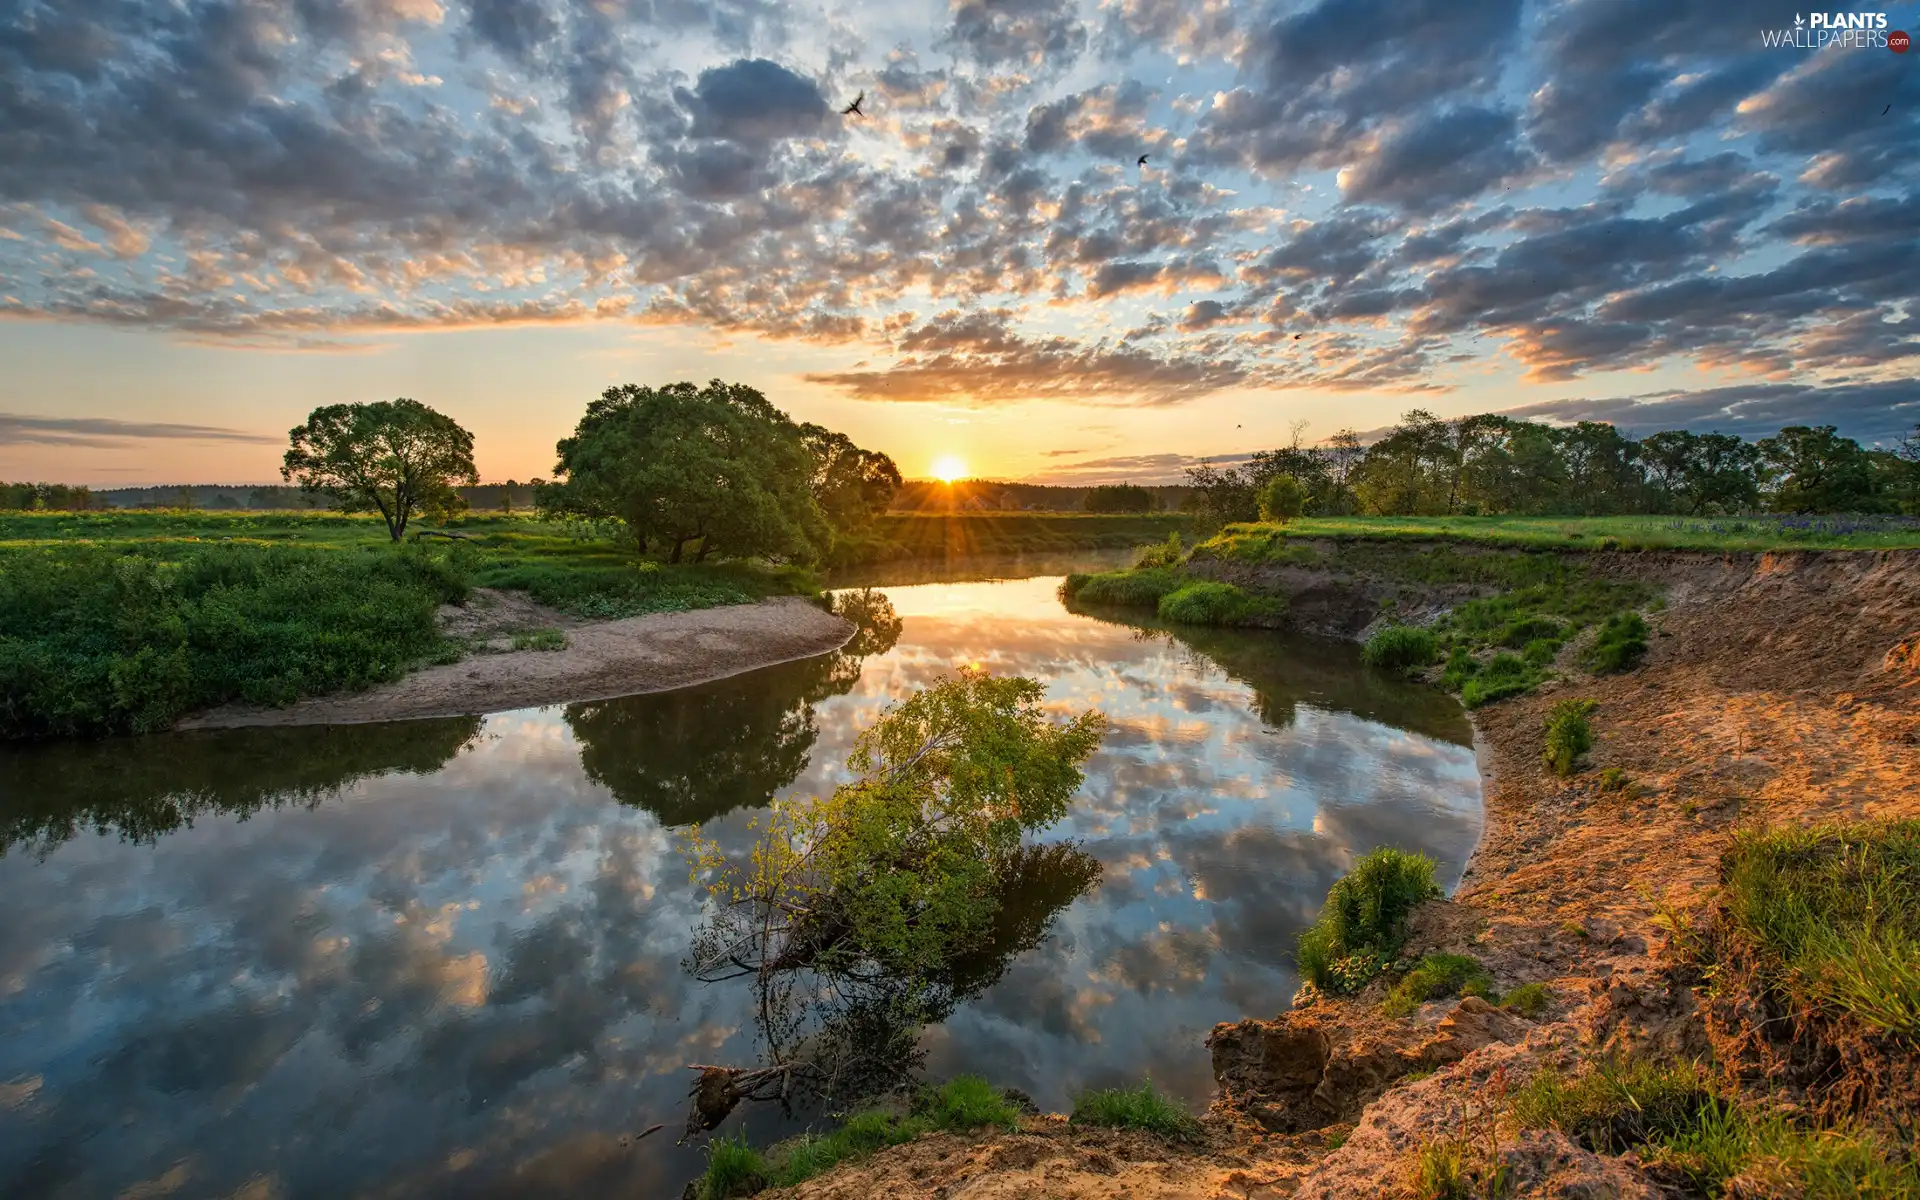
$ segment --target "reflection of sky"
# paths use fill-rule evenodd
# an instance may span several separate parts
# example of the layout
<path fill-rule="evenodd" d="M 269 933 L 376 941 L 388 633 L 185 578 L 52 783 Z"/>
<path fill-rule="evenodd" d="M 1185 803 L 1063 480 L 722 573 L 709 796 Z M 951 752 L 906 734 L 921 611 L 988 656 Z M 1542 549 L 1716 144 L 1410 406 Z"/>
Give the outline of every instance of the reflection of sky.
<path fill-rule="evenodd" d="M 137 1183 L 174 1182 L 180 1194 L 331 1195 L 673 1193 L 699 1160 L 661 1135 L 626 1150 L 618 1136 L 661 1119 L 677 1130 L 690 1061 L 750 1061 L 756 1052 L 743 988 L 692 984 L 678 965 L 700 906 L 670 831 L 584 776 L 574 735 L 557 709 L 490 717 L 482 737 L 435 774 L 365 778 L 317 809 L 264 810 L 243 821 L 212 814 L 148 847 L 85 834 L 39 860 L 14 852 L 0 868 L 0 1195 L 114 1195 Z M 823 792 L 841 778 L 844 749 L 886 702 L 966 662 L 1042 678 L 1060 711 L 1097 705 L 1114 724 L 1073 813 L 1047 836 L 1081 840 L 1105 874 L 1000 981 L 926 1036 L 933 1075 L 975 1070 L 1059 1108 L 1077 1088 L 1150 1074 L 1197 1103 L 1211 1086 L 1200 1042 L 1214 1021 L 1283 1008 L 1295 982 L 1286 957 L 1294 935 L 1353 856 L 1384 842 L 1430 850 L 1456 875 L 1478 832 L 1477 776 L 1459 724 L 1426 736 L 1353 715 L 1361 669 L 1347 646 L 1307 646 L 1275 656 L 1275 635 L 1249 632 L 1197 656 L 1175 640 L 1063 612 L 1048 580 L 888 589 L 906 630 L 894 650 L 868 660 L 852 690 L 817 704 L 818 742 L 788 793 Z M 1375 676 L 1365 681 L 1364 710 L 1437 730 L 1430 695 Z M 1283 729 L 1257 718 L 1256 686 L 1268 709 L 1285 692 L 1294 716 Z M 710 830 L 738 844 L 746 814 L 733 812 Z M 168 753 L 159 739 L 129 745 L 129 754 Z"/>

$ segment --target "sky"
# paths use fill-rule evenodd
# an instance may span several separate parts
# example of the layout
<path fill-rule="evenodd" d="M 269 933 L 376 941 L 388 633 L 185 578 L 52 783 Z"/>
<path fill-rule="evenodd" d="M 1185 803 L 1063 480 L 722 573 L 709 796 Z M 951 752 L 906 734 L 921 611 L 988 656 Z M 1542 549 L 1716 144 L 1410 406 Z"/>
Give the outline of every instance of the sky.
<path fill-rule="evenodd" d="M 1171 479 L 1200 458 L 1384 427 L 1410 408 L 1765 435 L 1804 422 L 1885 444 L 1920 422 L 1920 52 L 1893 53 L 1889 33 L 1920 30 L 1920 3 L 1864 4 L 1844 44 L 1816 30 L 1849 14 L 1804 13 L 1788 0 L 1280 0 L 235 0 L 0 0 L 0 477 L 111 485 L 274 481 L 289 429 L 320 404 L 412 397 L 471 428 L 483 480 L 549 475 L 556 442 L 606 386 L 726 378 L 895 457 L 910 477 L 951 456 L 978 476 L 1062 482 Z"/>

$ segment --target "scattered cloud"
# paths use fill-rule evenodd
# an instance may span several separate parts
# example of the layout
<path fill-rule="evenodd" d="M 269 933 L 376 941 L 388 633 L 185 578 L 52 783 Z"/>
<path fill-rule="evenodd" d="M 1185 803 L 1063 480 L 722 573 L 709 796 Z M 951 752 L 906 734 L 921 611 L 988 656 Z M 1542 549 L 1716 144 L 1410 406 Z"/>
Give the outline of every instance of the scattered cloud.
<path fill-rule="evenodd" d="M 208 441 L 272 444 L 282 443 L 285 437 L 223 427 L 82 417 L 45 417 L 0 413 L 0 443 L 52 445 L 96 448 L 122 446 L 132 442 L 156 440 Z"/>

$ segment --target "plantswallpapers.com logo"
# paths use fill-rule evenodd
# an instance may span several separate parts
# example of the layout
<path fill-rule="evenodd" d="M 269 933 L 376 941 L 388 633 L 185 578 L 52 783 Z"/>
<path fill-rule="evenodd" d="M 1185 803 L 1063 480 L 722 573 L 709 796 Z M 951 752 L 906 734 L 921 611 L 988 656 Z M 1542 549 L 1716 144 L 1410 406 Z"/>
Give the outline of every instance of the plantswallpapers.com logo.
<path fill-rule="evenodd" d="M 1909 43 L 1905 33 L 1889 29 L 1887 13 L 1882 12 L 1816 12 L 1804 15 L 1796 13 L 1794 27 L 1762 30 L 1762 40 L 1765 47 L 1816 50 L 1834 47 L 1848 49 L 1888 48 L 1903 53 Z"/>

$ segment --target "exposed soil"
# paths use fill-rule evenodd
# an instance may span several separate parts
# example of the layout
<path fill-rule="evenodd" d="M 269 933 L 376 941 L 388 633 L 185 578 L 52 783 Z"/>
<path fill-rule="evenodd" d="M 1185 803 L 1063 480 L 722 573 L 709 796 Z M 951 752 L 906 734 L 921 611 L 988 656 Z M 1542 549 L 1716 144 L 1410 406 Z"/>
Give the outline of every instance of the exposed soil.
<path fill-rule="evenodd" d="M 441 609 L 442 630 L 475 646 L 477 652 L 459 662 L 424 668 L 397 681 L 356 693 L 303 700 L 282 709 L 226 706 L 182 720 L 178 729 L 359 723 L 476 714 L 564 702 L 601 699 L 682 687 L 829 651 L 845 644 L 855 626 L 799 597 L 779 597 L 756 603 L 604 621 L 580 621 L 535 603 L 524 594 L 477 589 L 467 605 Z M 568 644 L 561 650 L 511 650 L 511 634 L 540 629 L 561 629 Z"/>
<path fill-rule="evenodd" d="M 1486 834 L 1455 897 L 1422 908 L 1407 952 L 1458 951 L 1481 959 L 1503 991 L 1531 981 L 1549 986 L 1554 1004 L 1532 1021 L 1470 999 L 1430 1003 L 1405 1021 L 1379 1014 L 1380 982 L 1357 997 L 1218 1027 L 1209 1041 L 1221 1094 L 1208 1118 L 1209 1144 L 1189 1147 L 1075 1129 L 1058 1118 L 1035 1118 L 1023 1132 L 971 1140 L 930 1136 L 791 1190 L 793 1197 L 989 1197 L 1324 1198 L 1405 1194 L 1411 1157 L 1423 1141 L 1490 1127 L 1507 1091 L 1548 1062 L 1568 1069 L 1600 1053 L 1646 1051 L 1690 1057 L 1755 1036 L 1741 1021 L 1769 1019 L 1764 1009 L 1724 1003 L 1712 1021 L 1667 949 L 1660 911 L 1704 911 L 1732 834 L 1745 824 L 1807 824 L 1920 815 L 1920 552 L 1838 552 L 1720 555 L 1653 553 L 1594 555 L 1594 569 L 1656 582 L 1667 592 L 1646 663 L 1610 678 L 1575 677 L 1474 714 L 1488 775 Z M 1647 1197 L 1669 1194 L 1632 1156 L 1598 1157 L 1556 1133 L 1505 1132 L 1497 1147 L 1522 1196 Z M 1826 1093 L 1897 1112 L 1920 1106 L 1913 1074 L 1884 1079 L 1886 1058 L 1855 1052 L 1817 1051 Z M 1568 695 L 1595 698 L 1595 745 L 1584 770 L 1562 781 L 1540 763 L 1544 714 Z M 1609 766 L 1624 770 L 1634 786 L 1606 792 L 1598 773 Z M 1778 1068 L 1760 1046 L 1750 1069 Z"/>

